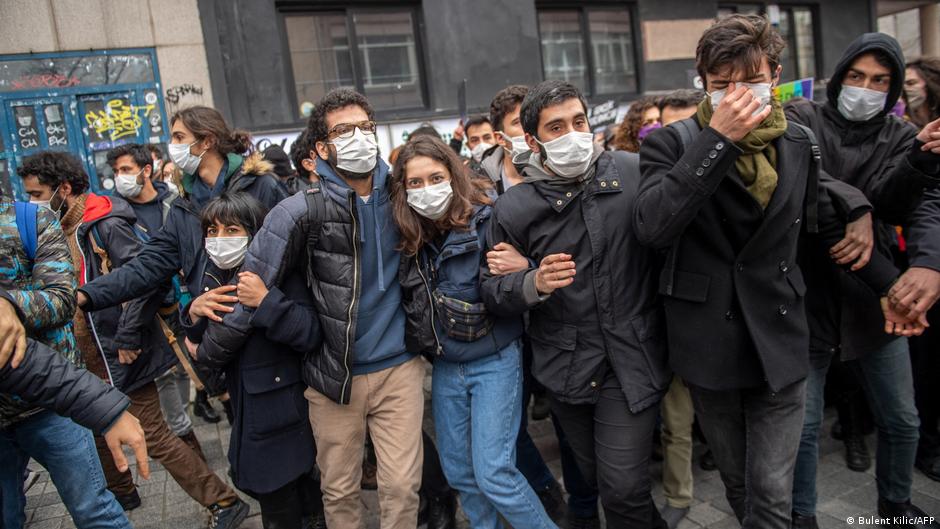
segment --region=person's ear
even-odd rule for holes
[[[145,179],[151,179],[153,174],[153,166],[149,164],[144,167],[142,174],[142,178]]]
[[[322,141],[318,141],[315,145],[317,155],[322,159],[326,161],[329,157],[330,152],[328,143]]]
[[[540,153],[540,146],[535,137],[527,132],[525,134],[525,140],[530,150],[536,153]]]
[[[771,84],[774,86],[778,86],[779,84],[782,72],[782,65],[777,65],[776,69],[772,78]]]

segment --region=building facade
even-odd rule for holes
[[[21,158],[42,148],[67,149],[81,157],[92,178],[94,190],[107,192],[114,185],[102,156],[110,146],[129,141],[165,143],[169,134],[167,119],[176,109],[197,103],[215,106],[236,126],[253,131],[258,148],[273,142],[289,147],[318,98],[339,85],[353,87],[367,95],[376,109],[382,153],[401,143],[414,127],[429,121],[448,137],[463,114],[486,111],[492,95],[507,84],[532,84],[548,78],[563,78],[581,87],[592,104],[618,108],[620,114],[637,96],[694,86],[694,51],[699,35],[717,16],[734,13],[765,13],[789,42],[783,59],[784,81],[815,78],[817,93],[851,39],[878,26],[878,16],[891,11],[886,5],[935,8],[937,3],[893,0],[793,0],[729,2],[712,0],[307,0],[6,0],[0,2],[0,184],[5,192],[19,193],[19,182],[11,176]]]

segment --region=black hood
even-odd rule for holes
[[[897,40],[890,36],[882,33],[865,33],[854,40],[848,47],[836,67],[827,87],[828,105],[833,109],[837,109],[838,97],[841,91],[843,80],[849,68],[858,56],[872,51],[879,50],[885,53],[891,62],[891,83],[882,117],[892,110],[900,97],[902,91],[905,73],[905,63],[902,50]]]

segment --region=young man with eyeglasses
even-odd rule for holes
[[[321,351],[305,358],[302,371],[317,450],[327,527],[363,527],[360,491],[363,444],[368,429],[377,457],[382,529],[413,529],[417,523],[423,457],[422,436],[424,363],[405,347],[405,317],[398,278],[400,237],[392,216],[388,187],[389,167],[379,158],[372,109],[365,97],[349,89],[336,89],[325,96],[316,106],[305,129],[319,182],[304,193],[294,195],[273,208],[249,249],[242,270],[256,272],[270,289],[297,269],[307,274],[317,314],[322,336]],[[237,304],[234,311],[222,321],[236,333],[251,326],[252,312]]]

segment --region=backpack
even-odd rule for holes
[[[17,229],[27,257],[31,261],[35,260],[38,242],[37,225],[38,206],[29,202],[15,201],[14,205]]]

